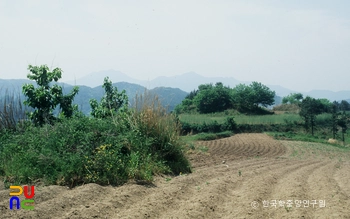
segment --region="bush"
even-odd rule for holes
[[[209,132],[214,133],[222,132],[227,131],[232,131],[230,132],[237,130],[237,125],[235,121],[233,116],[231,116],[226,118],[226,121],[222,124],[220,124],[215,120],[210,123],[203,122],[202,124],[194,123],[182,122],[181,124],[182,130],[182,134],[193,133]]]
[[[49,85],[54,81],[57,82],[61,77],[63,71],[59,68],[55,68],[50,72],[49,68],[45,65],[39,66],[41,67],[29,65],[28,69],[32,74],[27,75],[28,79],[36,81],[38,87],[35,88],[33,84],[24,84],[22,88],[24,94],[27,98],[23,103],[35,109],[34,112],[28,113],[30,119],[37,125],[42,125],[46,123],[53,123],[56,119],[53,114],[53,110],[59,105],[62,111],[62,115],[68,118],[72,116],[75,110],[77,110],[77,105],[72,105],[73,99],[80,89],[76,86],[74,86],[71,92],[67,95],[63,95],[62,87],[61,87],[56,84],[52,86]]]
[[[232,135],[232,132],[228,131],[223,131],[225,132],[215,133],[201,133],[197,134],[196,138],[194,139],[197,140],[201,140],[206,141],[218,139],[222,138],[229,137]]]
[[[24,122],[27,118],[25,111],[26,110],[28,111],[29,109],[23,105],[21,99],[20,94],[16,95],[14,94],[16,93],[9,93],[7,89],[4,93],[4,96],[0,97],[0,131],[3,130],[15,130],[19,128],[18,125],[19,122],[24,123]],[[0,92],[1,94],[1,90],[0,88]]]
[[[231,117],[227,117],[225,123],[223,125],[222,129],[224,130],[235,131],[237,129],[237,125],[235,121],[234,122],[234,118],[232,115]]]
[[[181,172],[185,173],[191,171],[189,162],[185,156],[179,140],[179,125],[174,115],[165,114],[165,110],[158,105],[150,106],[145,105],[140,108],[136,108],[119,113],[108,119],[91,118],[78,114],[72,118],[65,118],[53,125],[46,124],[41,127],[29,126],[21,133],[1,132],[0,137],[0,173],[5,176],[5,185],[31,183],[38,180],[48,184],[66,185],[72,187],[79,184],[92,182],[104,185],[119,185],[130,179],[141,180],[150,183],[154,174],[167,173],[179,174]]]

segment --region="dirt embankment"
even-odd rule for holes
[[[131,183],[120,187],[105,187],[94,184],[89,184],[71,189],[59,186],[36,187],[35,199],[35,210],[9,210],[9,190],[0,189],[0,218],[350,218],[350,161],[336,152],[316,152],[311,148],[295,145],[299,142],[277,141],[263,134],[240,134],[229,138],[205,142],[198,142],[196,147],[204,149],[194,151],[189,154],[193,167],[194,173],[175,177],[157,177],[152,185],[139,185]],[[325,200],[325,206],[320,202]]]

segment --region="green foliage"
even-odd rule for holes
[[[72,106],[72,102],[75,96],[78,92],[78,87],[74,87],[72,91],[67,95],[63,95],[62,88],[56,84],[50,87],[50,83],[53,81],[57,82],[61,77],[63,71],[59,68],[56,68],[51,71],[49,69],[46,65],[39,66],[35,66],[29,65],[28,69],[32,74],[27,75],[28,79],[36,81],[38,87],[36,88],[31,84],[27,84],[23,85],[22,89],[24,94],[27,98],[23,103],[35,109],[34,112],[29,113],[29,118],[37,125],[42,125],[46,123],[50,123],[52,124],[55,118],[53,114],[53,110],[59,105],[65,117],[71,117],[76,106]]]
[[[253,82],[249,85],[240,84],[232,89],[223,85],[224,84],[218,81],[215,85],[211,84],[205,84],[199,85],[198,89],[191,92],[175,109],[176,114],[183,113],[196,112],[196,110],[200,113],[212,113],[221,112],[232,109],[236,109],[242,112],[252,114],[271,114],[271,112],[262,108],[273,104],[275,100],[275,92],[270,90],[267,86],[257,82]]]
[[[314,134],[314,130],[316,118],[317,115],[321,114],[324,110],[323,105],[320,100],[317,100],[308,96],[301,102],[301,109],[299,114],[303,119],[304,120],[306,129],[309,129],[311,126],[311,131],[312,135]]]
[[[15,96],[15,93],[10,93],[7,89],[4,96],[0,98],[0,131],[5,130],[16,130],[20,128],[19,123],[22,125],[27,118],[25,110],[30,110],[22,104],[21,98],[19,94]],[[0,92],[1,94],[1,90],[0,88]]]
[[[186,112],[196,112],[197,108],[193,101],[193,100],[194,99],[186,98],[182,101],[182,103],[177,105],[174,110],[176,114],[177,113],[178,114]]]
[[[185,98],[186,99],[193,100],[196,95],[198,94],[199,90],[194,90],[190,92]]]
[[[342,100],[339,105],[339,110],[344,111],[349,111],[350,109],[350,103],[348,101],[344,100]]]
[[[110,81],[108,77],[107,76],[104,80],[103,86],[101,86],[105,89],[105,93],[101,100],[98,104],[97,100],[93,99],[90,100],[90,105],[92,109],[91,114],[93,117],[98,118],[105,118],[110,117],[114,115],[121,109],[125,111],[128,106],[128,98],[125,91],[120,92],[119,93],[117,87],[113,88],[112,82]]]
[[[237,129],[237,125],[235,121],[234,122],[234,117],[227,117],[224,123],[220,124],[215,120],[209,123],[204,122],[202,123],[194,123],[182,122],[182,132],[185,133],[197,133],[204,132],[215,133],[227,131],[233,132]]]
[[[224,138],[232,136],[232,132],[228,131],[223,131],[225,132],[213,133],[200,133],[196,135],[195,134],[194,140],[201,140],[206,141],[213,140],[217,139]]]
[[[196,105],[200,113],[206,113],[219,112],[223,111],[232,107],[231,101],[230,98],[230,88],[226,87],[224,87],[222,83],[220,82],[219,82],[214,85],[210,84],[204,85],[200,85],[199,88],[198,94],[194,97],[193,101]]]
[[[289,113],[295,113],[299,112],[300,108],[299,104],[280,104],[282,105],[278,105],[273,107],[273,111],[283,111]]]
[[[232,92],[232,100],[236,109],[237,109],[241,112],[257,113],[257,114],[265,112],[260,110],[260,106],[266,107],[273,104],[274,102],[275,92],[270,90],[268,87],[260,83],[256,82],[252,82],[252,84],[248,85],[240,84],[235,87]]]
[[[254,115],[236,114],[234,117],[235,122],[238,124],[261,124],[265,125],[276,124],[281,124],[285,123],[286,120],[291,122],[294,123],[298,123],[302,122],[302,121],[301,117],[297,114],[290,113],[286,114],[263,115]],[[222,113],[220,114],[216,113],[214,114],[181,114],[180,113],[179,118],[182,123],[184,122],[192,124],[200,124],[204,122],[209,123],[216,121],[220,124],[223,124],[226,120],[228,116]]]
[[[7,185],[12,184],[34,183],[39,180],[46,184],[66,185],[70,187],[81,184],[92,182],[104,185],[119,185],[131,179],[147,182],[151,182],[154,174],[167,173],[179,174],[191,171],[189,162],[184,154],[184,149],[179,140],[179,125],[174,114],[166,114],[166,110],[158,105],[142,105],[131,109],[125,108],[126,112],[116,114],[111,117],[95,119],[76,113],[70,118],[62,117],[61,121],[52,125],[35,126],[29,125],[24,131],[11,133],[7,132],[0,132],[0,174],[4,176]]]
[[[301,102],[303,98],[303,95],[300,93],[292,93],[290,94],[282,99],[282,104],[294,104],[299,105]]]
[[[322,99],[318,99],[318,100],[320,103],[322,107],[321,106],[322,113],[327,113],[331,112],[331,110],[333,103],[329,101],[329,100],[325,98],[320,98]]]
[[[332,129],[333,139],[336,139],[337,134],[338,130],[339,114],[338,105],[336,101],[334,101],[331,107],[332,123],[331,121]]]
[[[345,145],[345,133],[347,132],[349,121],[350,123],[350,115],[348,114],[344,111],[340,114],[339,115],[338,124],[341,128],[342,132],[342,140],[344,143]]]

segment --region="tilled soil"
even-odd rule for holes
[[[34,210],[9,210],[9,190],[0,189],[0,218],[350,218],[350,168],[349,155],[335,151],[314,151],[312,145],[304,149],[301,142],[277,141],[264,134],[238,134],[229,138],[212,141],[197,142],[196,147],[201,149],[188,152],[193,168],[193,173],[172,177],[168,176],[156,177],[154,183],[150,185],[141,185],[130,183],[119,187],[101,186],[94,184],[89,184],[70,189],[60,186],[54,186],[36,187]]]

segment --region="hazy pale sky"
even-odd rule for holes
[[[278,84],[287,88],[302,91],[308,91],[312,89],[350,90],[350,0],[295,0],[291,1],[277,0],[200,0],[196,1],[186,0],[167,1],[59,0],[0,0],[0,78],[26,78],[28,64],[37,65],[46,64],[50,67],[60,67],[63,71],[63,81],[79,78],[92,72],[111,69],[118,70],[134,78],[150,80],[158,76],[171,76],[193,71],[204,76],[212,76],[233,77],[239,80],[251,81],[255,80],[267,84]]]

